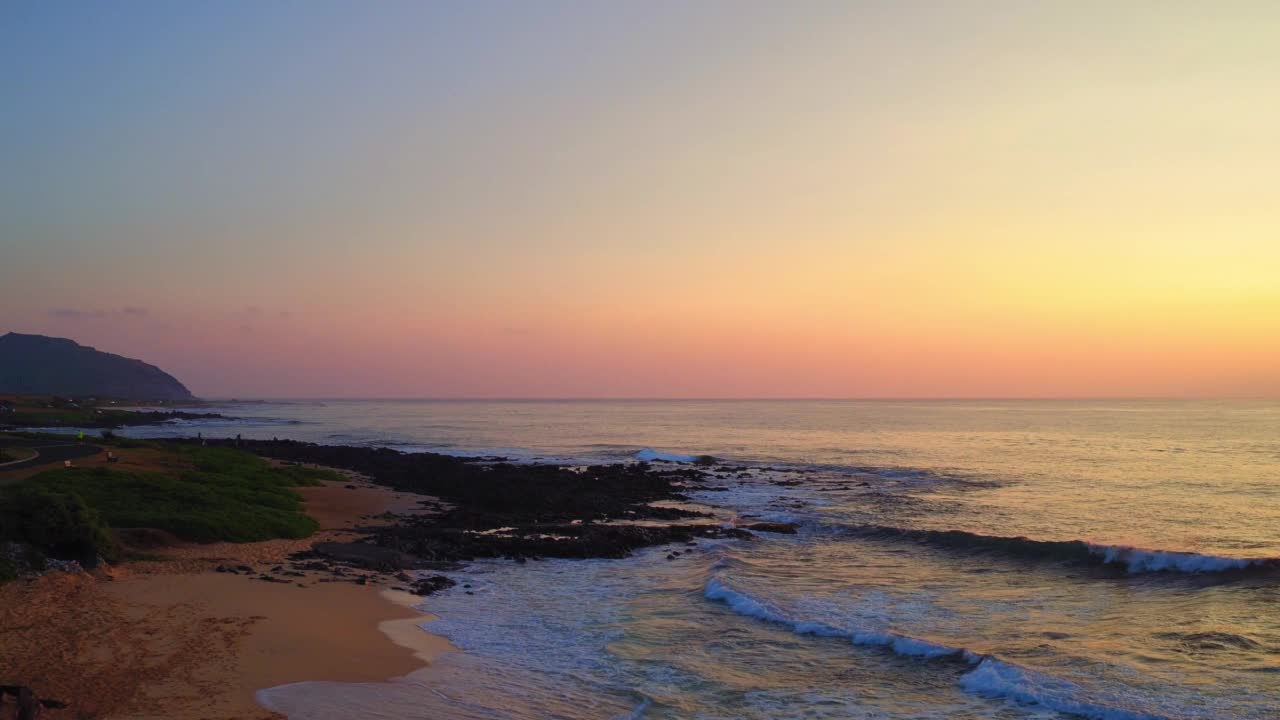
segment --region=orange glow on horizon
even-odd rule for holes
[[[66,88],[15,103],[10,193],[0,193],[0,329],[59,335],[162,365],[205,396],[939,397],[1280,396],[1280,96],[1270,90],[1280,69],[1276,6],[1177,7],[1146,1],[1103,7],[959,2],[936,7],[818,4],[809,8],[665,6],[580,12],[552,23],[532,6],[502,17],[411,6],[371,15],[340,46],[319,26],[290,38],[247,35],[236,57],[187,58],[209,27],[173,9],[172,28],[117,54],[118,42],[86,23],[78,43],[52,41],[70,31],[64,18],[13,54],[33,61],[33,86]],[[99,120],[68,109],[75,96],[105,109]],[[259,25],[213,13],[240,30]],[[224,120],[209,108],[238,109]]]

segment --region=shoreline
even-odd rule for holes
[[[374,485],[347,471],[347,480],[300,488],[309,514],[320,522],[320,530],[310,538],[246,543],[185,544],[155,551],[156,557],[89,573],[54,572],[0,586],[0,630],[7,640],[0,648],[0,666],[5,677],[18,674],[42,696],[69,702],[69,709],[47,711],[41,717],[149,720],[231,720],[283,718],[258,703],[259,692],[278,686],[307,681],[381,682],[426,670],[441,654],[457,651],[447,641],[418,627],[433,617],[411,608],[423,598],[377,585],[314,577],[298,578],[299,582],[263,582],[251,576],[214,571],[222,564],[263,565],[279,562],[321,540],[350,541],[355,525],[370,526],[384,512],[407,512],[425,497]]]
[[[709,523],[710,513],[669,506],[711,478],[707,468],[651,468],[644,463],[567,468],[554,464],[488,464],[432,453],[410,454],[364,447],[316,445],[304,442],[207,439],[209,447],[235,447],[272,463],[327,468],[341,475],[318,486],[295,487],[318,531],[305,538],[245,543],[182,543],[160,530],[117,528],[133,560],[85,574],[50,573],[0,586],[0,633],[20,632],[23,641],[0,648],[0,683],[12,676],[44,697],[69,703],[69,709],[46,712],[46,718],[130,718],[138,720],[280,720],[262,699],[273,688],[303,683],[384,683],[406,678],[431,684],[433,662],[456,647],[419,627],[433,618],[410,608],[453,580],[441,575],[411,577],[406,568],[441,570],[475,559],[622,558],[637,549],[706,537],[753,537],[749,529]],[[85,469],[170,473],[184,469],[166,450],[122,445],[130,449],[109,469],[104,455],[79,463]],[[193,444],[190,438],[155,443]]]
[[[205,573],[192,575],[157,575],[110,584],[105,593],[131,609],[162,613],[180,623],[233,626],[237,634],[229,656],[220,662],[207,662],[146,688],[143,695],[154,711],[135,701],[124,715],[106,714],[104,718],[127,717],[142,720],[266,717],[282,717],[258,703],[259,692],[302,681],[383,682],[425,669],[444,653],[454,650],[448,642],[417,627],[431,618],[387,597],[390,591],[337,582],[305,588],[258,582],[232,575]]]

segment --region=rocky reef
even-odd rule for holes
[[[286,441],[243,441],[240,447],[281,461],[318,464],[359,472],[378,484],[440,499],[431,513],[399,515],[394,523],[366,528],[365,543],[384,549],[380,552],[343,548],[317,548],[320,555],[357,565],[391,571],[406,567],[405,557],[418,558],[418,568],[479,558],[509,557],[518,561],[548,557],[573,558],[618,558],[644,547],[693,542],[697,537],[754,537],[751,526],[725,527],[708,514],[682,504],[687,492],[715,479],[704,467],[659,468],[643,462],[573,467],[551,464],[515,464],[496,458],[475,460],[430,453],[404,453],[389,449],[323,445]],[[769,532],[793,532],[792,527],[775,524],[754,528]]]

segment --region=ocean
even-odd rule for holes
[[[302,683],[264,690],[259,699],[293,718],[751,718],[907,718],[1172,720],[1280,717],[1280,402],[1266,401],[343,401],[236,403],[216,410],[243,418],[126,429],[124,434],[284,437],[321,442],[571,463],[715,455],[734,468],[691,497],[726,523],[759,518],[797,523],[798,534],[650,549],[625,560],[478,561],[453,574],[459,585],[423,603],[438,619],[424,625],[463,649],[424,671],[385,684]]]

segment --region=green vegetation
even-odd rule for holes
[[[342,475],[333,470],[310,468],[294,465],[273,466],[261,457],[244,451],[227,448],[196,446],[173,446],[168,447],[189,457],[198,472],[220,475],[232,475],[245,480],[280,486],[311,486],[320,485],[322,481],[336,481],[344,479]]]
[[[44,554],[57,558],[87,561],[91,564],[99,556],[111,561],[119,558],[119,549],[99,515],[80,495],[42,485],[23,483],[5,491],[0,499],[0,535],[9,540],[27,544]]]
[[[341,479],[336,472],[291,466],[275,467],[255,455],[232,449],[167,444],[166,451],[174,453],[184,469],[171,473],[131,472],[100,467],[48,471],[0,489],[0,541],[22,542],[54,558],[90,561],[99,556],[114,561],[121,553],[108,528],[152,528],[166,531],[184,540],[199,542],[227,541],[245,542],[279,538],[302,538],[315,532],[318,523],[302,513],[302,500],[293,487],[319,484],[321,480]]]

